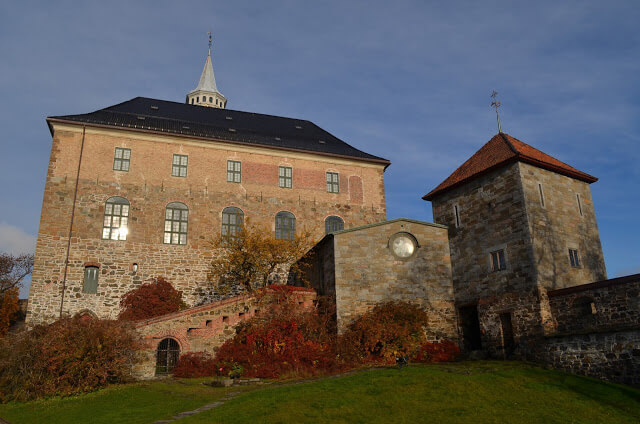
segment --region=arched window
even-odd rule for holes
[[[330,216],[326,218],[325,223],[325,234],[329,234],[333,232],[340,231],[344,229],[344,222],[341,217],[335,216]]]
[[[185,245],[187,240],[188,208],[185,204],[178,202],[173,202],[166,205],[165,215],[164,238],[164,244],[176,244]]]
[[[284,211],[276,213],[275,231],[276,229],[276,239],[287,239],[292,240],[295,238],[296,222],[296,218],[292,213]]]
[[[111,197],[106,201],[103,225],[102,239],[119,240],[126,240],[128,232],[128,225],[129,209],[130,205],[128,200],[122,197]]]
[[[213,98],[211,97],[209,97],[209,102],[212,103],[213,102]]]
[[[244,214],[242,210],[236,207],[226,207],[222,213],[222,227],[221,231],[223,237],[236,237],[242,227],[243,223]]]
[[[180,355],[180,348],[178,342],[172,338],[165,338],[158,345],[157,351],[156,374],[168,374],[176,365]]]

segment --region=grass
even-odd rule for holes
[[[250,389],[250,393],[242,393],[217,408],[177,421],[181,424],[208,423],[390,423],[438,422],[442,423],[640,423],[640,390],[602,382],[592,379],[543,369],[524,363],[483,361],[435,365],[416,365],[401,369],[374,369],[340,377],[284,386],[266,386]],[[168,418],[177,412],[190,410],[240,389],[213,388],[200,384],[202,379],[138,384],[110,388],[82,396],[17,404],[0,405],[0,416],[14,424],[41,423],[151,423],[156,420]]]

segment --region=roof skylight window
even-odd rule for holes
[[[182,129],[187,129],[187,130],[191,128],[188,126],[182,126]]]
[[[295,128],[298,129],[302,129],[302,126],[298,125],[296,125]]]
[[[231,120],[234,119],[230,116],[226,116],[226,120]]]
[[[153,110],[158,110],[159,108],[159,107],[155,105],[151,105],[150,108]]]
[[[236,129],[232,128],[229,128],[229,131],[232,132],[236,132]]]
[[[145,120],[145,117],[141,116],[138,116],[137,119],[140,120]]]
[[[327,143],[323,140],[322,140],[317,141],[321,144],[324,144]]]

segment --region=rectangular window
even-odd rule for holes
[[[128,172],[130,167],[130,162],[131,150],[127,148],[115,148],[115,153],[114,158],[113,169],[120,171]]]
[[[339,193],[339,174],[337,173],[331,172],[327,172],[326,175],[327,192],[334,193]]]
[[[284,188],[292,188],[292,168],[290,167],[286,167],[280,166],[279,169],[279,187]]]
[[[583,212],[582,211],[580,195],[578,194],[576,194],[576,196],[577,204],[580,215],[581,216],[583,216]]]
[[[456,227],[460,227],[460,218],[458,205],[454,205],[454,207],[455,223]]]
[[[241,162],[237,161],[227,160],[227,181],[230,182],[241,183]]]
[[[540,201],[542,207],[544,208],[545,206],[544,194],[543,192],[542,185],[540,184],[538,184],[539,189]]]
[[[175,154],[173,155],[172,172],[171,176],[182,177],[186,177],[187,175],[188,156],[184,155]]]
[[[498,271],[505,270],[506,268],[506,263],[504,249],[499,249],[501,250],[494,251],[490,253],[491,259],[491,263],[492,271]]]
[[[84,270],[83,293],[97,294],[98,278],[98,274],[99,268],[96,266],[86,266]]]
[[[569,254],[571,267],[578,268],[580,267],[580,262],[578,254],[578,250],[576,249],[569,248]]]

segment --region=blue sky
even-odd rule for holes
[[[180,101],[196,86],[206,55],[208,29],[214,31],[214,67],[219,90],[229,99],[228,108],[311,120],[353,146],[393,161],[385,174],[388,218],[405,217],[432,221],[431,205],[420,198],[438,184],[497,132],[494,112],[489,108],[491,90],[498,90],[504,131],[601,180],[591,186],[609,278],[640,271],[640,242],[637,219],[640,208],[640,47],[640,4],[636,1],[539,1],[535,2],[453,1],[313,1],[235,1],[48,2],[17,1],[0,3],[0,123],[2,127],[0,181],[0,250],[14,252],[34,250],[51,141],[45,121],[46,116],[89,112],[139,96]]]

